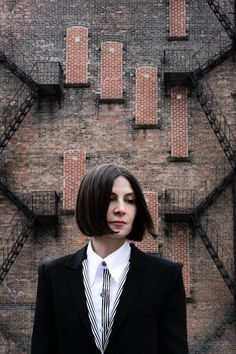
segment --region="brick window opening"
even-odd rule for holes
[[[175,87],[171,89],[171,157],[176,158],[188,158],[188,123],[187,102],[188,98],[187,97],[187,87]]]
[[[157,69],[154,67],[143,66],[136,69],[136,106],[135,123],[138,125],[157,125],[157,110],[158,90],[157,73]]]
[[[73,210],[75,209],[77,194],[81,180],[85,173],[85,165],[86,157],[84,152],[79,150],[68,150],[64,152],[64,163],[63,198],[63,210]]]
[[[155,192],[144,192],[145,199],[148,206],[148,209],[152,217],[156,231],[157,233],[158,231],[158,194]],[[145,252],[155,253],[154,254],[158,253],[158,240],[153,238],[152,236],[148,234],[148,235],[145,234],[142,242],[135,242],[135,245],[140,249]]]
[[[107,42],[103,42],[101,45],[101,90],[100,95],[101,99],[123,99],[123,77],[122,79],[123,73],[123,43],[112,41]]]
[[[169,29],[170,37],[176,38],[181,37],[186,37],[186,0],[170,0],[169,7]]]
[[[84,27],[78,26],[74,26],[67,28],[66,47],[66,84],[86,84],[88,81],[88,29]]]
[[[172,259],[177,262],[179,262],[183,264],[183,277],[186,294],[187,297],[190,297],[190,272],[189,249],[189,231],[188,224],[182,223],[175,223],[173,224],[172,225]]]

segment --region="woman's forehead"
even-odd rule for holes
[[[113,183],[112,190],[113,193],[120,192],[122,192],[128,194],[133,194],[134,192],[134,191],[129,181],[126,177],[122,176],[120,176],[116,178]]]

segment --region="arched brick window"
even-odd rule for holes
[[[184,223],[173,223],[172,226],[172,259],[177,262],[179,262],[183,264],[183,277],[185,288],[186,294],[189,298],[190,294],[190,272],[189,251],[189,231],[188,224]]]
[[[77,194],[78,190],[81,180],[85,173],[85,165],[86,157],[84,152],[80,150],[68,150],[64,152],[64,173],[63,196],[63,209],[68,210],[74,210],[75,208]]]
[[[157,107],[158,93],[157,70],[155,67],[148,66],[144,66],[136,69],[136,104],[135,123],[142,125],[149,124],[147,125],[157,124]]]
[[[187,87],[172,87],[171,90],[171,156],[177,158],[188,157],[188,120],[187,105],[188,101],[187,94]]]
[[[123,97],[123,43],[119,42],[111,41],[102,42],[101,47],[101,99],[122,99]]]
[[[66,83],[73,84],[86,84],[88,80],[88,29],[84,27],[78,26],[74,26],[67,28],[66,45]]]
[[[179,37],[185,37],[186,35],[186,0],[169,0],[169,29],[170,37],[178,38]]]

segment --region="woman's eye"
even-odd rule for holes
[[[129,199],[126,201],[130,204],[135,204],[135,200],[133,199]]]
[[[133,198],[123,198],[123,201],[129,204],[135,204],[136,202],[137,201]],[[114,202],[119,200],[120,199],[116,196],[113,196],[113,194],[110,198],[110,202]]]

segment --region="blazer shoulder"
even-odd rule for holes
[[[40,267],[44,267],[44,268],[49,270],[52,269],[59,267],[66,264],[72,255],[73,254],[68,254],[55,259],[44,261],[46,262],[41,263]]]
[[[83,248],[74,253],[62,256],[58,258],[44,262],[39,266],[39,269],[44,268],[45,270],[50,272],[58,269],[63,268],[66,266],[74,268],[75,267],[83,260],[84,256],[86,253],[86,247],[83,247]]]
[[[165,302],[169,297],[169,295],[173,294],[179,291],[184,295],[183,287],[183,283],[182,270],[183,264],[179,263],[154,255],[142,252],[137,248],[132,247],[133,251],[133,262],[135,266],[140,268],[138,269],[142,269],[145,273],[147,283],[145,284],[150,284],[152,291],[162,298]]]
[[[175,269],[182,269],[183,265],[182,263],[177,262],[164,258],[159,257],[161,256],[150,255],[152,254],[146,254],[147,258],[149,264],[156,267],[161,268],[172,271]]]
[[[168,277],[173,275],[182,273],[182,269],[183,265],[180,263],[175,262],[171,260],[147,253],[146,253],[142,251],[138,248],[136,246],[132,245],[131,252],[131,262],[137,267],[143,268],[143,267],[147,269],[150,275],[155,277],[158,276],[164,277]]]
[[[175,289],[183,289],[183,279],[182,272],[183,264],[169,260],[167,259],[152,255],[147,255],[149,265],[148,269],[152,279],[156,279],[157,283],[162,284],[163,291],[165,292],[165,296],[167,296],[175,291]]]

